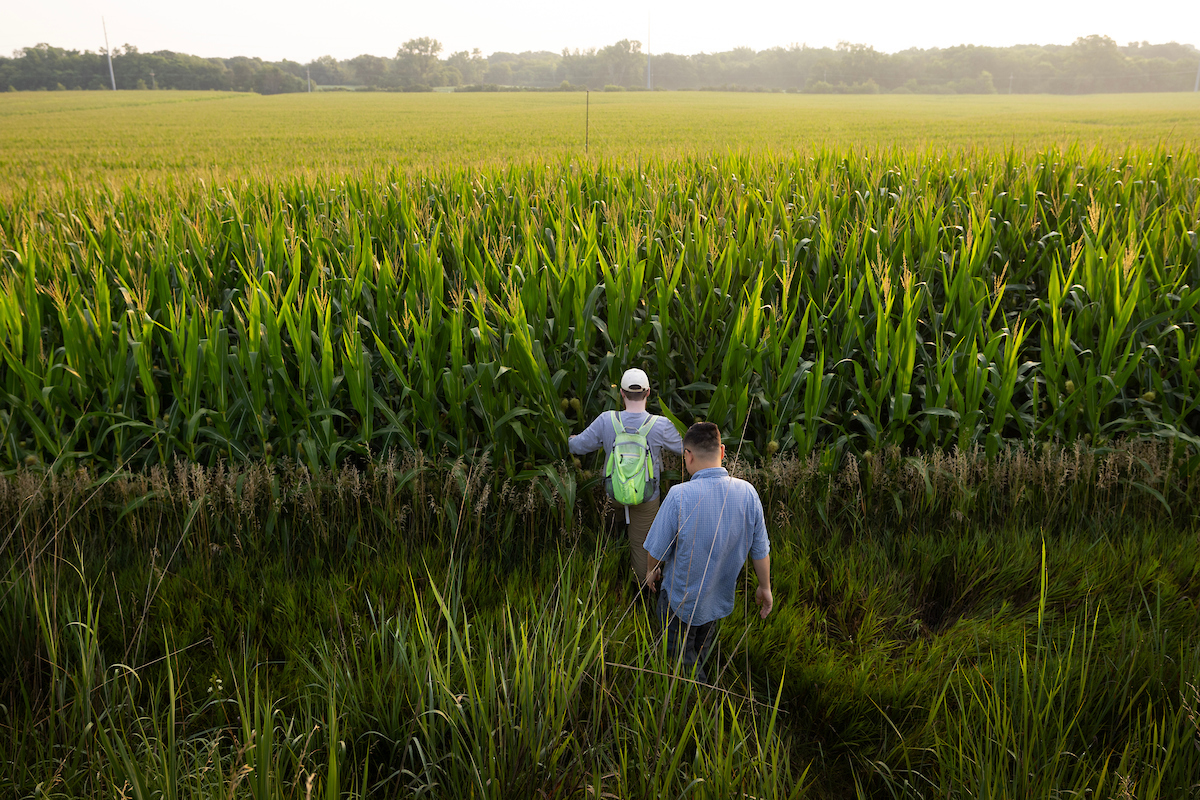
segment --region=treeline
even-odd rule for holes
[[[294,62],[271,63],[251,57],[207,58],[167,51],[141,53],[136,46],[127,44],[112,51],[112,68],[118,89],[228,90],[273,94],[305,90],[303,66]],[[106,53],[62,49],[43,43],[20,51],[12,58],[0,58],[0,89],[19,90],[99,90],[112,88]]]
[[[1020,45],[1006,48],[965,45],[942,49],[911,49],[892,54],[880,53],[870,46],[843,42],[834,48],[780,47],[757,52],[745,47],[725,53],[686,56],[654,55],[650,61],[652,86],[667,89],[706,88],[750,88],[815,92],[904,92],[942,94],[967,93],[1041,93],[1064,94],[1192,90],[1200,55],[1194,45],[1133,43],[1121,47],[1109,37],[1094,35],[1077,39],[1072,45]]]
[[[1073,94],[1108,92],[1190,91],[1195,87],[1200,51],[1191,44],[1134,42],[1122,47],[1109,37],[1091,34],[1068,45],[1021,45],[1003,48],[968,45],[884,54],[867,45],[842,42],[835,49],[795,46],[757,51],[746,47],[720,53],[646,55],[638,41],[624,40],[599,49],[482,54],[478,49],[443,55],[442,43],[427,37],[408,40],[392,58],[365,54],[342,61],[327,55],[305,64],[292,61],[268,62],[253,57],[207,58],[164,51],[143,54],[130,44],[113,50],[112,66],[118,89],[172,89],[252,91],[267,94],[305,90],[311,81],[314,87],[422,91],[437,87],[575,89],[709,89],[846,93],[1040,93]],[[105,53],[63,49],[40,44],[0,60],[0,90],[107,89],[111,84]]]

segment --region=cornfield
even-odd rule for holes
[[[71,100],[19,96],[0,115],[0,353],[0,651],[0,795],[229,797],[692,796],[904,797],[1193,796],[1200,757],[1197,524],[1200,519],[1200,157],[1195,142],[1192,108],[1178,99],[1067,101],[1070,114],[1049,114],[1042,99],[609,96],[590,111],[605,137],[580,159],[569,106],[555,98],[333,96],[278,99],[150,92]],[[656,387],[651,406],[682,426],[703,417],[723,426],[731,474],[753,481],[768,515],[776,609],[763,621],[743,588],[721,632],[717,689],[696,688],[667,661],[628,575],[628,555],[594,471],[567,461],[567,436],[619,402],[614,384],[627,366],[646,368]]]
[[[0,467],[143,469],[182,460],[205,465],[290,459],[317,471],[399,450],[447,459],[487,460],[506,477],[529,477],[566,455],[566,436],[618,402],[614,384],[625,367],[641,366],[652,376],[658,408],[681,426],[701,418],[716,422],[743,460],[820,456],[835,466],[846,453],[980,451],[992,456],[1013,445],[1074,444],[1103,449],[1121,439],[1153,437],[1170,442],[1191,471],[1200,453],[1200,154],[1160,149],[928,154],[883,149],[660,159],[637,165],[603,161],[349,178],[256,178],[211,189],[203,184],[69,188],[49,200],[31,190],[0,206]]]

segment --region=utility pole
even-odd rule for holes
[[[309,67],[306,67],[306,73],[308,92],[311,93],[312,91],[311,72]]]
[[[1200,66],[1198,66],[1197,74],[1193,91],[1196,92],[1200,92]]]
[[[105,47],[107,56],[111,82],[113,91],[116,91],[115,74],[113,70],[111,51],[107,38],[106,25],[104,18],[102,16],[102,26],[104,31],[105,43]]]
[[[156,82],[154,70],[150,70],[150,73],[152,80],[151,88],[155,90],[158,88]]]
[[[650,47],[650,24],[649,13],[648,16],[647,39],[647,66],[646,70],[647,84],[646,86],[647,90],[653,90],[652,65],[652,59]]]

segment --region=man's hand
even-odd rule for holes
[[[648,570],[646,581],[647,585],[652,592],[657,592],[658,584],[662,578],[661,566],[656,566]]]
[[[760,617],[765,619],[773,608],[773,597],[770,585],[770,559],[768,555],[760,559],[751,559],[758,582],[758,587],[756,591],[756,602],[760,608]]]
[[[770,587],[761,584],[757,587],[755,598],[760,610],[760,618],[766,619],[773,607],[773,595]]]

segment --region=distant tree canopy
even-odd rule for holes
[[[795,46],[757,51],[744,47],[721,53],[646,55],[639,41],[623,40],[600,49],[481,54],[479,50],[455,52],[442,59],[443,44],[427,36],[404,41],[393,58],[365,54],[342,61],[326,55],[305,64],[290,61],[268,62],[253,57],[207,58],[164,51],[143,54],[131,45],[113,49],[113,67],[118,89],[209,89],[273,93],[305,91],[309,75],[316,86],[395,90],[443,87],[606,88],[723,89],[859,93],[1065,93],[1191,91],[1196,79],[1200,50],[1189,44],[1136,42],[1121,46],[1109,37],[1091,34],[1068,45],[1023,45],[1004,48],[972,46],[882,53],[867,45],[842,42],[835,49]],[[0,59],[0,90],[110,89],[107,61],[104,52],[67,50],[40,43]]]

